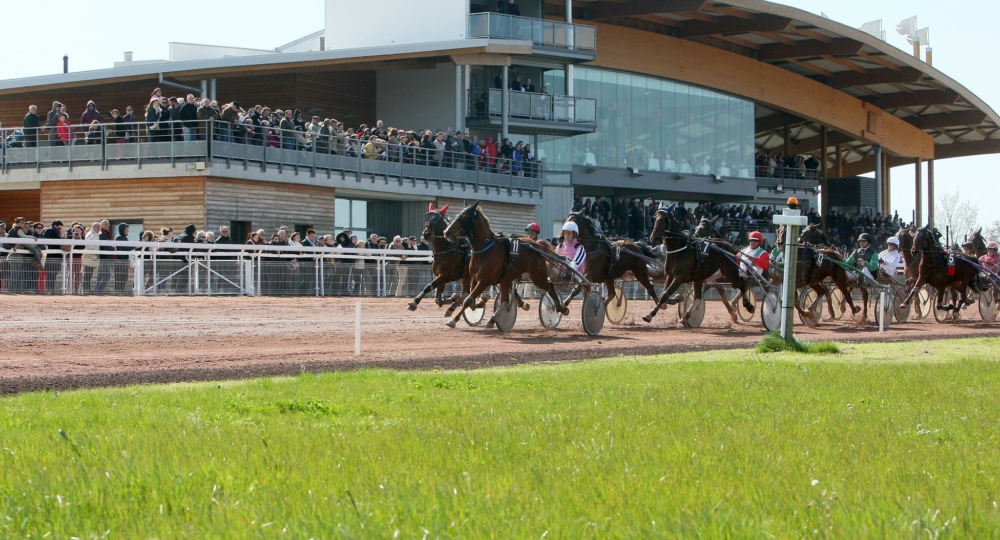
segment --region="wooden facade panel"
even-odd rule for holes
[[[156,230],[167,227],[179,230],[192,223],[201,229],[205,224],[205,177],[192,177],[188,178],[172,178],[44,182],[41,188],[41,213],[44,221],[60,219],[67,223],[75,221],[90,223],[104,219],[142,221],[142,229]]]
[[[4,190],[0,191],[0,220],[7,224],[8,228],[12,226],[14,218],[21,217],[31,221],[40,221],[41,217],[40,189],[27,189],[25,190]]]
[[[284,225],[292,228],[296,225],[311,225],[321,234],[334,234],[335,189],[327,187],[209,178],[206,184],[206,207],[209,230],[216,230],[223,225],[229,225],[231,221],[250,222],[252,230],[263,229],[271,234]]]
[[[362,122],[372,126],[376,121],[376,73],[372,71],[347,71],[342,72],[297,74],[295,89],[295,105],[302,111],[307,122],[311,115],[306,112],[311,109],[320,110],[314,114],[322,118],[335,118],[345,123],[345,128],[358,127]]]
[[[522,234],[525,227],[535,220],[536,210],[535,206],[484,201],[479,204],[490,221],[491,226],[494,231],[505,235],[514,234]],[[453,218],[474,200],[468,199],[460,199],[438,198],[435,204],[438,209],[447,203],[451,205],[448,214]]]
[[[63,90],[39,92],[26,95],[8,96],[0,97],[0,120],[5,128],[18,128],[22,126],[24,117],[27,113],[30,105],[37,105],[43,124],[54,100],[64,103],[68,109],[70,121],[74,124],[78,124],[89,100],[94,100],[106,121],[111,121],[110,111],[117,108],[123,115],[127,106],[131,105],[137,117],[144,116],[153,89],[159,86],[156,78],[147,81],[121,83]],[[176,95],[167,88],[163,88],[166,95]],[[183,92],[176,89],[176,94]]]

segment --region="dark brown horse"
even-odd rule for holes
[[[476,299],[491,286],[499,286],[501,302],[510,302],[512,283],[526,273],[536,288],[549,294],[557,311],[568,315],[568,309],[563,306],[555,288],[548,278],[548,260],[538,251],[549,252],[548,246],[523,238],[515,240],[521,244],[516,255],[512,251],[515,239],[496,235],[491,228],[488,218],[482,211],[478,201],[463,210],[444,231],[445,238],[454,243],[467,238],[472,247],[472,256],[469,265],[469,272],[472,278],[471,292],[466,298],[454,318],[447,322],[449,327],[455,328],[462,312],[476,304]]]
[[[451,304],[444,316],[450,316],[471,289],[471,278],[468,271],[469,254],[470,250],[466,242],[450,242],[444,236],[444,231],[448,224],[446,217],[449,205],[446,205],[440,209],[434,209],[434,203],[429,203],[422,237],[431,244],[433,255],[432,271],[435,277],[407,306],[410,311],[416,310],[421,300],[436,288],[435,303],[441,307],[446,301],[443,296],[446,285],[461,280],[462,290],[451,298]]]
[[[921,255],[918,277],[911,291],[904,301],[904,305],[908,305],[917,291],[926,284],[935,288],[937,292],[937,310],[956,311],[969,304],[967,293],[970,286],[976,283],[978,270],[968,263],[971,259],[957,253],[949,253],[940,244],[934,230],[926,226],[916,231],[911,249],[912,253]],[[960,302],[956,305],[954,301],[947,306],[943,305],[946,289],[950,287],[961,295]],[[954,263],[949,266],[949,260]]]
[[[608,292],[608,303],[616,298],[614,282],[630,272],[652,297],[656,298],[656,293],[650,281],[647,259],[657,259],[657,257],[648,247],[626,240],[611,241],[598,233],[591,218],[582,213],[570,213],[566,221],[576,223],[580,231],[578,240],[586,251],[585,278],[594,283],[604,283]],[[582,289],[589,294],[589,287],[580,283],[570,296],[570,300]]]
[[[653,244],[663,243],[667,255],[665,267],[665,288],[656,305],[651,312],[643,317],[643,321],[650,322],[663,305],[672,305],[678,303],[679,298],[672,297],[679,287],[686,283],[693,283],[696,301],[701,300],[704,283],[718,273],[722,274],[735,288],[739,289],[744,308],[750,313],[755,312],[755,307],[746,296],[746,281],[739,273],[738,267],[720,251],[710,248],[708,242],[693,239],[682,231],[673,214],[675,204],[668,207],[662,207],[656,212],[650,240]]]
[[[732,245],[729,241],[724,238],[725,233],[715,226],[717,222],[703,217],[692,233],[692,238],[711,242],[731,255],[738,260],[739,249]],[[736,310],[729,300],[722,285],[717,282],[709,282],[705,286],[715,289],[734,323],[739,323],[739,316]],[[761,276],[768,280],[769,270],[764,270]]]
[[[981,233],[982,227],[975,229],[970,229],[966,236],[966,241],[972,243],[975,254],[977,258],[987,255],[986,242]]]
[[[817,302],[825,296],[831,321],[834,317],[834,309],[833,300],[822,283],[828,279],[832,281],[848,303],[854,315],[862,309],[854,304],[851,292],[851,281],[846,270],[830,261],[845,261],[839,251],[829,246],[829,239],[817,224],[809,224],[801,230],[798,240],[796,289],[809,286],[817,295]],[[809,311],[803,310],[796,302],[796,307],[807,321],[812,319],[814,306],[809,306]],[[785,230],[783,225],[778,229],[778,237],[783,246]],[[867,310],[862,320],[866,320]]]

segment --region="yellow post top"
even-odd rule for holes
[[[794,208],[798,206],[799,202],[797,198],[795,197],[789,197],[787,200],[787,205]]]

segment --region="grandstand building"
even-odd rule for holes
[[[199,95],[249,108],[259,104],[340,120],[348,128],[377,122],[409,130],[454,128],[474,136],[530,143],[542,169],[536,174],[321,155],[299,149],[257,147],[228,140],[156,141],[140,137],[121,144],[50,146],[44,133],[35,148],[5,144],[0,185],[0,219],[91,221],[104,218],[132,223],[131,232],[192,223],[212,230],[227,224],[238,238],[241,232],[283,224],[315,229],[418,233],[428,201],[439,206],[481,199],[496,229],[518,233],[528,221],[539,221],[546,235],[556,232],[575,195],[776,205],[794,193],[806,207],[816,207],[828,180],[874,172],[876,209],[891,214],[888,167],[914,163],[915,177],[893,180],[921,183],[921,162],[931,162],[926,187],[916,191],[933,203],[933,160],[1000,152],[999,117],[985,102],[931,65],[864,32],[801,10],[760,0],[516,0],[520,16],[497,12],[496,0],[436,0],[433,10],[418,2],[389,2],[391,9],[361,9],[349,2],[326,0],[326,29],[270,51],[171,42],[169,60],[117,62],[111,69],[0,81],[0,119],[5,130],[20,127],[30,104],[37,104],[42,120],[54,100],[67,104],[74,124],[92,99],[107,123],[111,109],[132,106],[141,124],[153,87],[169,96]],[[761,166],[757,152],[815,157],[809,169]]]

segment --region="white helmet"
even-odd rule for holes
[[[576,223],[572,222],[565,222],[562,228],[562,231],[570,231],[579,236],[579,229]]]
[[[898,247],[899,247],[899,242],[898,238],[894,236],[887,239],[887,244],[892,244]]]

